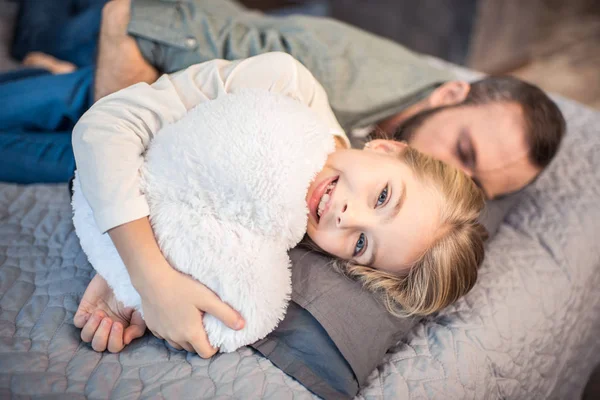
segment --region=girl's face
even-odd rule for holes
[[[435,237],[440,224],[439,220],[440,198],[432,189],[421,183],[408,166],[398,157],[406,145],[398,142],[383,140],[374,140],[364,150],[348,149],[336,151],[329,156],[324,168],[310,185],[306,198],[309,211],[307,234],[323,250],[340,258],[392,273],[401,273],[419,258]]]

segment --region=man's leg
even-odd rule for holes
[[[65,23],[69,15],[72,0],[41,1],[35,0],[21,0],[19,3],[19,11],[17,17],[13,42],[11,49],[11,55],[18,60],[23,60],[28,53],[34,51],[40,51],[48,53],[48,49],[44,48],[44,43],[50,42],[47,31],[49,27],[60,27]]]
[[[94,94],[95,100],[139,82],[153,83],[158,77],[158,71],[147,62],[142,55],[134,39],[126,34],[130,16],[131,0],[112,0],[103,7],[102,17]]]
[[[0,115],[0,130],[9,132],[18,131],[69,131],[81,116],[91,105],[91,96],[93,77],[93,67],[86,67],[69,74],[57,75],[32,71],[32,76],[22,77],[9,73],[7,78],[0,86]],[[4,79],[4,75],[0,75],[0,80]],[[28,96],[23,96],[24,92]]]
[[[24,68],[20,69],[11,70],[6,72],[0,73],[0,89],[3,84],[10,82],[28,78],[32,78],[38,76],[43,76],[49,73],[47,69],[39,68]]]
[[[2,131],[0,135],[0,181],[23,184],[38,183],[52,183],[67,182],[74,172],[75,168],[75,162],[71,144],[71,132],[10,132]]]
[[[80,67],[94,64],[100,24],[100,19],[102,6],[107,0],[92,0],[88,1],[74,0],[56,0],[50,1],[28,0],[21,0],[19,12],[12,49],[12,55],[19,60],[25,60],[28,54],[35,52],[40,52],[74,64]]]
[[[93,67],[86,67],[69,74],[55,75],[37,70],[28,70],[0,75],[0,80],[4,80],[0,87],[0,128],[0,180],[18,183],[67,182],[76,168],[71,143],[71,130],[79,118],[91,105],[91,94],[93,75]]]

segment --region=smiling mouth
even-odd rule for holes
[[[339,178],[334,179],[327,187],[320,200],[316,212],[317,218],[317,222],[321,221],[320,220],[322,215],[326,212],[328,204],[331,199],[331,195],[336,185]]]

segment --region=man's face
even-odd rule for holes
[[[525,122],[521,108],[517,103],[494,102],[481,105],[466,105],[442,108],[428,116],[409,136],[409,144],[420,151],[461,169],[471,176],[484,191],[489,199],[521,189],[534,179],[541,169],[531,163],[528,157],[528,147],[525,136]]]

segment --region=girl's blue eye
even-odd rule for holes
[[[378,198],[376,206],[378,207],[384,204],[387,199],[388,195],[388,189],[389,188],[385,187],[380,194]]]
[[[363,250],[366,244],[366,238],[364,234],[365,233],[361,233],[358,240],[356,244],[355,250],[353,256],[355,257],[360,254]]]

